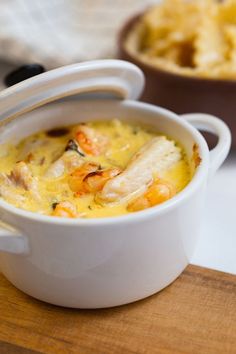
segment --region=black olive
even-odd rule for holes
[[[66,146],[65,151],[76,151],[80,156],[85,157],[85,154],[82,152],[80,150],[78,144],[74,141],[76,140],[70,139]]]
[[[139,130],[137,127],[134,127],[133,130],[133,135],[137,135]]]
[[[48,131],[47,130],[47,135],[51,137],[60,137],[68,134],[69,133],[69,129],[65,128],[54,128],[56,129],[52,129]]]
[[[44,67],[42,65],[38,64],[29,64],[21,66],[17,69],[16,69],[11,72],[4,78],[4,82],[5,86],[9,87],[27,79],[40,74],[46,71]]]
[[[53,204],[52,202],[52,208],[54,211],[59,203],[58,202],[54,202]]]

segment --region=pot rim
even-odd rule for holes
[[[186,187],[175,196],[169,200],[159,205],[149,208],[145,210],[123,215],[113,217],[93,218],[82,219],[84,218],[71,219],[45,215],[40,214],[36,212],[27,211],[16,207],[7,202],[0,198],[0,212],[4,211],[11,214],[13,216],[29,219],[32,221],[58,225],[79,226],[87,226],[91,227],[104,226],[114,224],[140,222],[146,219],[149,219],[153,217],[157,217],[163,214],[171,211],[176,208],[185,200],[191,197],[208,173],[209,157],[209,150],[206,142],[202,135],[196,128],[176,114],[164,108],[141,102],[125,100],[120,103],[129,109],[130,108],[138,108],[154,113],[163,115],[170,121],[174,121],[190,133],[199,147],[199,152],[202,160],[200,165],[199,165],[195,174]]]

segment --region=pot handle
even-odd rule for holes
[[[3,228],[0,228],[0,252],[4,252],[14,254],[19,254],[23,255],[28,253],[29,251],[28,241],[26,237],[22,235],[8,230]]]
[[[183,118],[199,130],[200,130],[215,134],[218,138],[217,144],[210,152],[210,162],[209,177],[212,177],[215,173],[218,170],[225,160],[229,152],[231,145],[231,134],[229,129],[227,125],[220,119],[214,116],[208,114],[198,113],[194,113],[192,114],[185,114],[180,116]]]

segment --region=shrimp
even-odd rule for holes
[[[72,191],[79,195],[90,193],[95,193],[101,191],[107,181],[113,178],[122,171],[118,168],[110,168],[101,170],[100,166],[98,164],[90,162],[85,162],[82,166],[78,168],[69,175],[68,183]]]
[[[68,178],[68,182],[70,189],[74,192],[83,194],[85,192],[84,187],[84,179],[90,174],[92,174],[99,170],[99,165],[95,163],[89,162],[85,162],[84,164],[76,169],[70,174]]]
[[[160,175],[171,167],[181,159],[181,153],[179,148],[175,146],[174,142],[169,140],[162,136],[163,137],[155,137],[143,146],[133,158],[125,170],[120,174],[107,182],[98,197],[101,202],[110,203],[114,203],[128,201],[137,196],[143,194],[156,176],[162,177]]]
[[[97,171],[86,176],[84,180],[84,184],[83,186],[85,191],[89,193],[95,193],[102,190],[107,181],[110,180],[116,176],[121,173],[121,169],[116,167],[114,168],[110,168],[102,170]]]
[[[46,179],[47,178],[56,178],[61,177],[64,173],[69,172],[69,173],[74,169],[79,166],[83,164],[84,161],[82,156],[75,151],[73,150],[68,150],[63,153],[61,157],[54,162],[48,169],[45,174]]]
[[[174,196],[177,192],[175,187],[170,183],[164,180],[158,179],[157,180],[153,182],[153,183],[142,196],[140,196],[128,204],[127,209],[132,212],[146,209],[162,203],[168,200]]]
[[[107,147],[109,142],[108,137],[98,132],[92,128],[85,125],[78,125],[80,126],[76,127],[75,134],[75,138],[78,143],[83,151],[87,154],[95,156],[99,156],[100,155],[105,151]]]
[[[38,189],[38,183],[37,179],[33,176],[29,168],[25,162],[23,161],[18,161],[15,166],[11,172],[9,176],[9,178],[15,185],[20,187],[27,191],[30,191],[31,195],[33,196],[39,200],[40,199],[40,195]]]
[[[51,215],[53,216],[69,218],[75,218],[79,217],[79,215],[76,208],[72,203],[68,201],[66,201],[57,203],[56,204],[53,211]]]
[[[99,170],[98,166],[93,169],[94,164],[88,163],[87,165],[83,166],[72,173],[69,179],[69,185],[72,191],[76,192],[78,196],[83,194],[90,193],[94,194],[102,190],[106,182],[118,175],[121,171],[118,167],[113,168],[109,168],[104,170]],[[89,167],[91,169],[89,172]]]

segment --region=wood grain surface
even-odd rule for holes
[[[181,276],[170,286],[158,294],[133,304],[105,310],[72,310],[49,305],[33,299],[19,291],[0,274],[0,354],[6,354],[62,353],[91,354],[163,354],[236,354],[236,276],[190,265]]]

